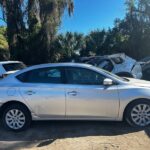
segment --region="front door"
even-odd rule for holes
[[[108,87],[103,85],[103,81],[106,77],[94,71],[87,69],[79,68],[75,68],[71,67],[73,68],[66,68],[67,81],[66,90],[66,113],[67,117],[84,118],[88,117],[89,118],[115,118],[118,116],[119,106],[119,100],[117,88],[117,85],[113,85]]]

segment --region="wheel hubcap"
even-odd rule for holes
[[[131,113],[131,117],[134,123],[139,126],[146,126],[150,124],[150,105],[146,104],[138,104],[140,105],[137,105],[132,109]]]
[[[9,110],[6,115],[5,119],[8,126],[13,129],[19,129],[23,127],[25,123],[25,116],[23,112],[17,109],[12,109],[14,110]]]

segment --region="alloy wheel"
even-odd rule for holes
[[[134,106],[131,112],[131,117],[133,122],[137,125],[142,127],[146,126],[150,124],[150,105],[146,104],[139,104],[135,106]]]
[[[20,110],[16,109],[11,109],[13,110],[9,110],[6,114],[5,119],[6,123],[8,126],[10,128],[15,130],[20,129],[24,126],[26,120],[25,117],[24,113]]]

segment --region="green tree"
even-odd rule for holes
[[[148,0],[127,0],[127,13],[125,19],[123,19],[119,25],[120,30],[122,31],[123,35],[124,36],[128,37],[128,39],[124,44],[124,48],[127,48],[123,50],[129,55],[137,59],[140,59],[149,55],[150,55],[150,49],[149,51],[150,43],[150,21],[150,1]]]
[[[72,0],[30,0],[26,1],[20,0],[0,0],[0,3],[3,10],[5,21],[6,19],[7,25],[7,29],[8,41],[11,54],[11,58],[21,60],[28,64],[33,64],[49,62],[51,61],[51,53],[50,46],[51,48],[51,43],[55,38],[56,33],[59,26],[61,22],[61,17],[66,7],[68,8],[69,15],[72,13],[73,9],[73,4]]]
[[[104,48],[103,45],[105,41],[106,37],[106,31],[104,30],[94,30],[96,31],[92,31],[85,37],[86,45],[82,50],[81,53],[82,56],[87,56],[94,55],[98,54],[96,55],[102,55],[106,53]]]
[[[78,33],[74,32],[76,33],[67,32],[66,34],[62,34],[58,35],[58,36],[55,42],[54,43],[53,48],[53,52],[55,52],[55,55],[59,56],[59,58],[57,57],[56,56],[57,60],[58,61],[70,61],[72,59],[76,59],[78,56],[79,58],[80,52],[83,48],[85,46],[85,42],[83,34]]]
[[[9,59],[10,53],[9,55],[8,45],[6,33],[6,27],[0,27],[0,61],[7,60]]]

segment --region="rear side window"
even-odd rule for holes
[[[63,81],[62,70],[59,68],[40,68],[42,69],[37,69],[26,72],[21,74],[16,77],[16,78],[22,82],[31,83],[54,83],[56,84],[63,83]]]
[[[8,72],[9,71],[20,70],[25,68],[26,66],[22,63],[10,63],[8,64],[3,64],[4,69]]]

